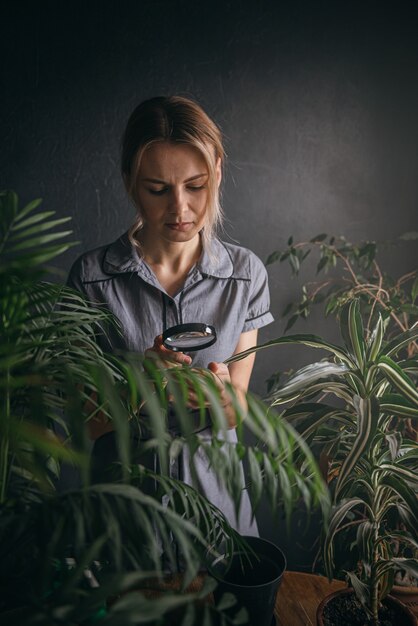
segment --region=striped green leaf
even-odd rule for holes
[[[352,586],[356,596],[368,613],[370,614],[370,609],[368,609],[370,602],[370,589],[368,585],[361,581],[357,575],[354,572],[348,571],[346,573]]]
[[[328,528],[324,538],[323,547],[323,557],[327,576],[331,579],[333,577],[334,569],[334,543],[335,535],[340,531],[344,521],[350,512],[357,507],[365,507],[369,515],[373,515],[368,504],[362,498],[354,497],[348,500],[344,500],[332,510]]]
[[[332,419],[337,421],[342,424],[351,426],[351,421],[346,412],[341,409],[336,409],[325,405],[316,409],[307,410],[305,407],[301,410],[301,407],[316,406],[312,403],[306,403],[302,405],[297,405],[291,409],[285,411],[283,415],[290,423],[299,420],[295,427],[305,440],[309,440],[310,436],[318,432],[320,425]]]
[[[340,327],[341,333],[347,348],[354,356],[357,364],[360,370],[363,370],[365,362],[366,347],[364,339],[364,332],[363,325],[360,313],[358,300],[351,300],[342,308],[340,319]]]
[[[417,580],[418,576],[418,559],[395,557],[391,559],[394,564],[397,568],[406,572]]]
[[[400,394],[390,393],[386,393],[380,399],[380,410],[391,415],[397,416],[401,416],[413,419],[418,419],[418,406]]]
[[[325,362],[319,362],[311,364],[300,369],[283,385],[276,390],[271,397],[272,399],[292,396],[308,386],[319,381],[323,381],[324,387],[328,381],[332,381],[336,378],[342,378],[349,368],[344,364],[340,364]]]
[[[382,354],[388,357],[392,357],[396,355],[402,348],[408,345],[412,342],[418,340],[418,326],[416,326],[409,330],[402,333],[385,345],[385,346],[382,350]]]
[[[285,395],[283,398],[277,391],[265,400],[269,401],[274,406],[280,405],[295,400],[303,400],[304,398],[311,397],[317,394],[331,394],[341,399],[349,405],[352,404],[351,388],[344,382],[341,383],[332,381],[327,381],[309,385],[299,391],[295,391],[292,395]]]
[[[403,371],[401,367],[388,356],[382,355],[377,362],[377,366],[388,380],[405,396],[416,406],[418,407],[418,392],[412,379]]]
[[[380,483],[390,488],[397,496],[400,501],[406,509],[411,521],[415,526],[415,530],[418,526],[418,502],[415,491],[407,485],[406,481],[392,474],[382,476]]]
[[[398,476],[401,479],[405,480],[411,484],[415,484],[418,488],[418,479],[417,468],[410,468],[402,466],[400,462],[396,464],[394,463],[384,463],[379,466],[376,470],[377,473],[388,472],[392,475]]]
[[[388,443],[391,460],[394,460],[398,456],[401,444],[402,438],[400,432],[395,432],[391,433],[386,433],[385,438]],[[381,409],[382,411],[382,405],[380,405]],[[386,450],[385,455],[386,457]]]
[[[382,344],[384,332],[384,324],[381,315],[379,314],[377,322],[375,328],[374,328],[370,338],[367,354],[367,358],[369,362],[374,362],[379,354]]]
[[[322,349],[333,354],[349,366],[353,366],[353,361],[347,352],[338,346],[335,345],[324,340],[319,336],[308,334],[300,334],[298,335],[291,335],[278,338],[259,345],[232,356],[225,360],[224,362],[228,364],[238,361],[245,358],[249,355],[264,349],[279,345],[294,344],[307,345],[305,346]]]
[[[357,526],[357,535],[356,539],[357,545],[359,549],[360,557],[368,563],[371,563],[373,559],[374,539],[374,528],[372,523],[368,519]]]
[[[336,488],[336,497],[348,479],[352,477],[352,472],[357,463],[368,448],[375,434],[377,428],[379,415],[379,404],[376,398],[358,398],[357,407],[357,431],[355,439],[349,452],[342,465],[338,478]]]

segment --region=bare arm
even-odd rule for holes
[[[232,384],[244,413],[247,409],[246,395],[249,385],[250,379],[254,364],[255,358],[255,352],[244,359],[233,363],[228,367],[223,363],[209,363],[208,368],[216,375],[221,393],[223,397],[225,413],[228,422],[229,428],[235,428],[237,424],[236,414],[230,398],[223,384],[227,382]],[[234,354],[241,352],[256,345],[257,342],[258,330],[256,329],[241,334],[237,345],[235,349]]]

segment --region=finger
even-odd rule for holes
[[[229,376],[229,370],[226,364],[222,362],[218,363],[219,362],[210,362],[208,365],[208,369],[213,373],[217,374],[219,376]]]
[[[162,335],[158,335],[154,340],[154,344],[152,348],[147,349],[145,352],[145,356],[151,358],[155,358],[156,355],[163,360],[168,361],[172,363],[184,365],[190,365],[192,361],[192,358],[182,352],[177,352],[169,349],[164,346],[162,342]]]

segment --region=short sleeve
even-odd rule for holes
[[[265,267],[259,258],[255,255],[251,253],[251,261],[250,265],[251,271],[251,292],[249,300],[248,308],[242,332],[245,332],[263,327],[275,321],[270,311],[270,297],[268,283],[268,275]]]
[[[74,263],[71,268],[67,278],[66,284],[73,289],[77,290],[83,294],[85,294],[85,290],[83,285],[82,274],[82,257],[79,257]]]

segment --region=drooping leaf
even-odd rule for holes
[[[316,243],[324,241],[327,237],[328,236],[326,233],[322,233],[317,235],[310,240],[311,243]]]
[[[224,362],[228,364],[241,360],[251,354],[267,348],[270,348],[278,345],[293,344],[298,344],[321,349],[332,353],[349,366],[353,364],[353,362],[348,353],[342,348],[324,340],[318,336],[307,334],[300,334],[296,335],[291,335],[272,340],[241,352],[226,359]]]
[[[329,579],[332,579],[334,568],[334,543],[335,535],[339,532],[346,517],[351,511],[357,507],[365,507],[371,513],[369,506],[363,499],[354,497],[347,500],[343,501],[332,510],[328,528],[323,541],[323,551],[324,563],[327,575]]]
[[[397,416],[401,416],[413,419],[418,419],[418,406],[407,398],[400,394],[392,393],[384,393],[380,399],[380,410],[391,415]]]
[[[412,380],[402,369],[398,364],[389,357],[384,355],[381,355],[376,365],[383,373],[388,380],[410,401],[418,408],[418,393],[416,386]]]
[[[366,349],[364,338],[364,330],[359,308],[358,300],[350,300],[344,307],[341,313],[340,324],[341,333],[344,339],[346,346],[350,352],[354,355],[359,368],[362,370],[364,366]]]
[[[369,362],[374,362],[379,354],[382,345],[384,330],[384,325],[383,320],[381,315],[379,314],[377,322],[373,331],[371,335],[367,353],[367,357]]]
[[[353,470],[359,460],[371,444],[378,425],[379,411],[379,404],[376,398],[358,398],[358,404],[357,419],[358,419],[356,436],[351,448],[343,463],[339,473],[336,488],[336,494],[338,495],[344,485],[352,476]]]

